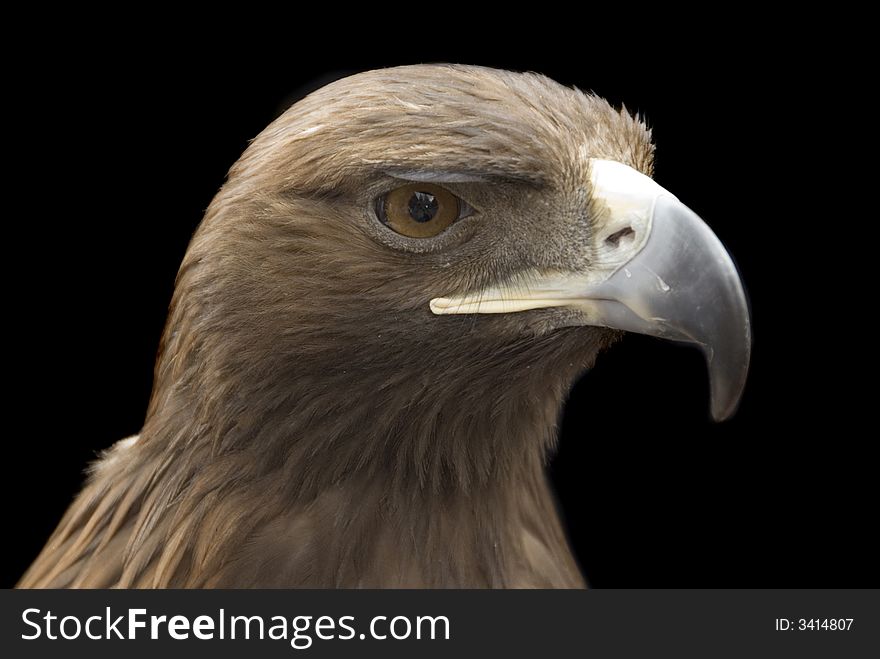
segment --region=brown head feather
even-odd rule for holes
[[[650,174],[653,148],[644,125],[600,100],[536,75],[460,66],[418,66],[363,73],[328,85],[292,107],[252,142],[211,204],[181,266],[158,359],[152,398],[138,443],[108,453],[21,586],[577,586],[583,584],[564,539],[542,468],[555,439],[555,423],[569,386],[616,334],[596,328],[559,328],[559,309],[484,316],[433,316],[427,302],[438,295],[471,291],[530,268],[590,267],[582,248],[592,231],[588,158],[612,158]],[[373,201],[399,178],[440,179],[479,211],[474,221],[462,221],[430,244],[402,238],[377,223]]]

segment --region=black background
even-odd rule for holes
[[[675,52],[665,44],[598,44],[575,32],[550,38],[551,49],[511,35],[508,44],[379,55],[372,39],[319,48],[285,46],[252,50],[220,36],[214,46],[172,51],[162,38],[129,44],[128,37],[83,38],[52,51],[47,64],[12,68],[22,91],[14,94],[8,161],[7,198],[17,209],[7,214],[7,379],[4,477],[6,537],[1,585],[11,586],[39,550],[82,482],[82,469],[98,450],[139,431],[149,395],[153,362],[176,270],[201,214],[249,140],[300,94],[348,72],[402,63],[452,61],[540,72],[645,114],[657,142],[656,179],[705,218],[732,252],[741,270],[753,308],[754,350],[749,382],[737,417],[719,426],[709,421],[706,372],[699,352],[632,335],[602,357],[596,369],[575,386],[562,421],[560,449],[551,467],[575,552],[594,587],[859,587],[880,585],[875,569],[876,541],[869,539],[877,508],[867,434],[854,419],[865,406],[845,369],[864,359],[828,285],[856,234],[816,205],[823,194],[819,156],[828,147],[820,123],[805,116],[814,93],[829,82],[812,70],[808,52],[771,52],[762,34],[748,34],[728,44],[708,35]]]

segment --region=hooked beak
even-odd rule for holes
[[[607,209],[596,220],[589,273],[527,273],[516,281],[459,297],[435,298],[429,303],[434,314],[505,313],[552,307],[568,307],[581,311],[578,324],[601,326],[697,344],[703,352],[709,369],[712,417],[719,422],[734,414],[745,385],[750,356],[751,340],[749,311],[743,286],[733,261],[718,238],[697,215],[650,178],[621,163],[595,159],[591,161],[592,197]]]

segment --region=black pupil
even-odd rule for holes
[[[413,192],[408,205],[409,212],[411,219],[416,222],[423,223],[431,221],[436,215],[439,205],[434,195],[424,192]]]

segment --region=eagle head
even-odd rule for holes
[[[218,446],[253,441],[254,424],[281,413],[296,434],[320,436],[320,445],[308,441],[307,453],[329,455],[333,478],[364,465],[398,464],[397,476],[439,483],[448,476],[468,480],[488,477],[503,459],[516,464],[519,452],[541,452],[553,442],[552,422],[571,383],[623,329],[694,342],[708,354],[713,391],[713,414],[720,419],[732,413],[744,383],[749,348],[747,308],[736,270],[719,241],[692,212],[652,180],[653,144],[644,123],[597,97],[561,86],[546,77],[477,67],[434,65],[371,71],[333,82],[292,106],[253,141],[210,206],[183,262],[158,368],[152,412],[159,415],[174,390],[197,391]],[[516,447],[507,435],[514,426],[542,429]],[[300,442],[286,438],[275,450],[295,453]]]
[[[733,262],[717,238],[691,210],[652,180],[653,145],[644,123],[595,96],[562,86],[545,77],[469,66],[423,65],[365,72],[327,85],[295,104],[253,140],[210,205],[181,265],[156,367],[153,393],[140,439],[110,452],[55,537],[62,560],[48,552],[24,583],[128,585],[583,585],[555,512],[543,470],[561,406],[573,383],[624,330],[698,344],[708,358],[714,417],[731,415],[743,389],[749,356],[749,319],[745,296]]]

